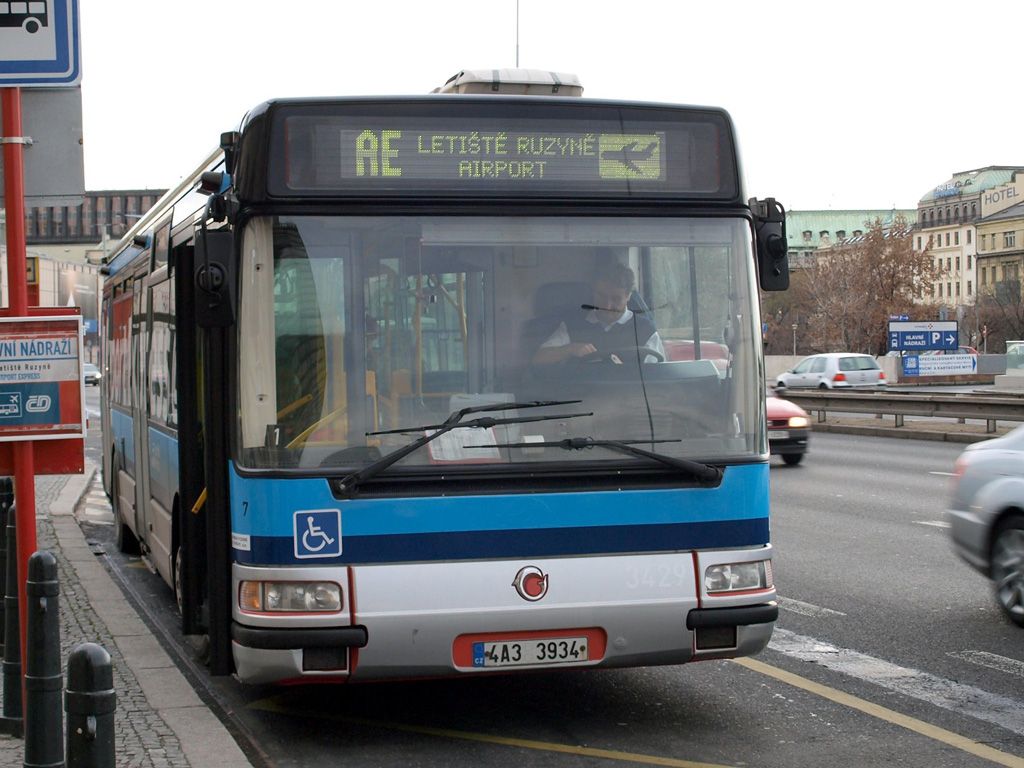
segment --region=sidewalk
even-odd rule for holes
[[[36,507],[38,547],[52,552],[57,557],[60,580],[61,643],[65,677],[68,654],[77,643],[88,641],[99,643],[110,653],[114,667],[114,682],[117,699],[115,745],[118,768],[248,768],[251,764],[218,718],[200,698],[128,602],[86,540],[75,516],[75,508],[89,491],[97,468],[87,461],[85,475],[36,477]],[[0,734],[0,768],[21,767],[24,759],[24,741]]]

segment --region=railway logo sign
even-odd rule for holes
[[[78,0],[20,0],[0,3],[0,87],[65,87],[77,84],[80,78],[80,60]]]
[[[341,514],[339,509],[329,509],[327,510],[301,510],[294,513],[294,553],[296,558],[300,559],[337,557],[342,553]]]

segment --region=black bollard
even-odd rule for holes
[[[115,768],[114,732],[114,714],[116,707],[116,695],[113,689],[113,674],[110,656],[103,647],[94,643],[81,643],[73,649],[68,660],[68,678],[65,705],[67,716],[67,768]]]
[[[26,587],[27,611],[27,644],[25,664],[24,753],[23,765],[27,768],[64,768],[63,742],[56,734],[63,733],[62,710],[62,688],[59,607],[59,585],[57,560],[49,551],[37,551],[29,559]]]
[[[22,685],[21,670],[20,625],[18,602],[17,557],[15,524],[16,516],[15,510],[13,506],[8,509],[6,532],[6,593],[4,597],[5,624],[4,629],[4,657],[2,663],[3,701],[3,713],[0,717],[0,732],[21,736],[22,732]]]

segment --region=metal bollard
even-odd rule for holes
[[[27,611],[27,657],[25,661],[24,768],[64,768],[63,741],[54,735],[63,733],[61,655],[59,613],[59,585],[57,560],[49,551],[37,551],[29,559],[26,587]]]
[[[115,768],[114,734],[114,714],[116,707],[116,695],[113,689],[113,674],[110,656],[103,647],[94,643],[81,643],[73,649],[68,660],[68,677],[65,705],[67,716],[67,768]]]
[[[8,510],[6,533],[6,587],[4,599],[5,622],[4,627],[4,657],[2,663],[3,701],[3,713],[0,717],[0,731],[18,736],[22,735],[22,690],[20,644],[20,625],[18,604],[17,559],[15,522],[16,518],[15,510],[12,505]]]

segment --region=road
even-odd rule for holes
[[[110,526],[97,519],[84,525],[91,538],[106,544],[108,564],[128,588],[129,597],[179,653],[181,666],[214,697],[256,761],[271,766],[580,766],[615,764],[690,766],[971,766],[1024,764],[1024,633],[1004,620],[993,605],[987,582],[954,558],[941,515],[950,473],[960,446],[819,433],[812,437],[811,452],[802,465],[790,468],[773,458],[772,487],[776,578],[782,596],[780,621],[770,648],[756,659],[649,669],[561,673],[341,687],[257,688],[240,686],[231,679],[210,679],[176,628],[171,591],[137,561],[117,554]]]

